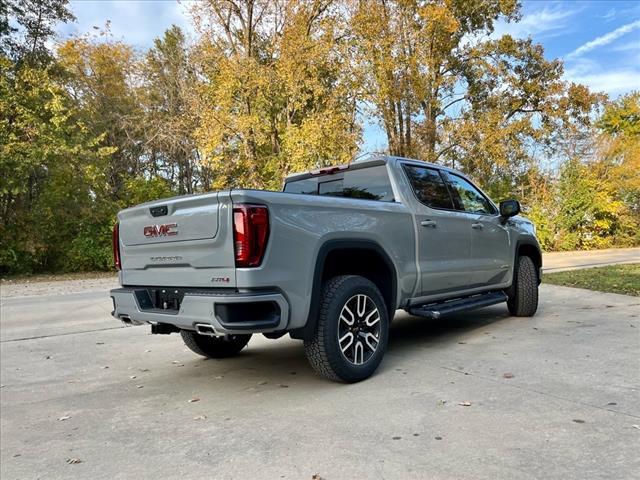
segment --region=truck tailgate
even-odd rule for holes
[[[122,265],[122,284],[147,286],[236,287],[233,233],[231,226],[232,208],[229,192],[216,192],[208,194],[173,198],[145,204],[121,211],[118,216]]]

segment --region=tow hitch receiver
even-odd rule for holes
[[[173,333],[179,333],[180,329],[175,326],[170,324],[158,323],[151,324],[151,334],[158,334],[167,335]]]

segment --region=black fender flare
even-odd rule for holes
[[[542,267],[543,263],[542,256],[542,252],[538,242],[535,238],[524,237],[517,240],[515,248],[514,257],[514,279],[517,273],[517,269],[519,252],[521,247],[524,246],[532,247],[537,253],[539,261],[538,278],[538,284],[542,283],[541,282],[542,274]]]
[[[382,258],[388,268],[392,273],[392,281],[390,305],[386,307],[392,310],[387,313],[391,319],[397,305],[397,272],[395,266],[390,257],[383,247],[378,243],[369,239],[331,239],[323,243],[319,249],[316,259],[313,277],[311,300],[309,304],[309,309],[305,326],[289,332],[291,337],[295,339],[310,339],[314,334],[317,322],[318,307],[322,290],[322,278],[326,259],[331,252],[338,250],[349,249],[366,250],[375,252]]]

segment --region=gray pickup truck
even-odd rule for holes
[[[152,334],[180,333],[187,346],[197,354],[217,358],[235,355],[245,347],[253,333],[275,339],[287,333],[293,338],[303,340],[307,358],[318,373],[334,381],[353,382],[365,379],[376,370],[386,350],[390,323],[397,309],[403,309],[413,315],[433,318],[504,302],[513,316],[531,316],[536,313],[542,261],[533,223],[520,216],[520,204],[514,200],[502,201],[498,207],[461,172],[416,160],[378,155],[348,164],[287,176],[283,191],[231,190],[173,198],[144,204],[119,212],[113,235],[114,257],[122,287],[111,291],[115,317],[130,325],[150,324]]]

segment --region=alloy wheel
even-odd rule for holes
[[[355,365],[361,365],[367,362],[375,353],[380,343],[381,323],[380,312],[372,299],[364,294],[357,294],[348,299],[344,305],[339,316],[338,335],[338,343],[343,356],[351,363]]]

